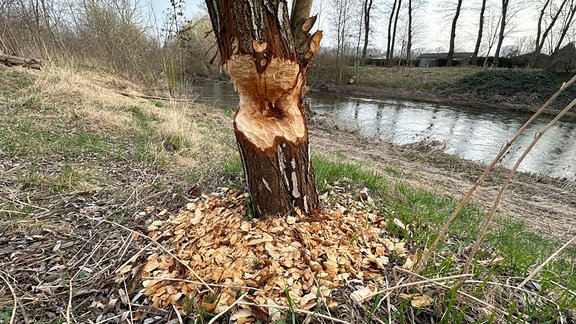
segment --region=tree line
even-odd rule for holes
[[[424,51],[447,52],[447,66],[454,64],[453,56],[456,51],[473,52],[469,64],[475,64],[480,56],[493,56],[492,64],[497,65],[501,57],[531,52],[530,66],[536,67],[542,54],[553,54],[569,43],[576,41],[576,0],[440,0],[436,1],[426,0],[317,0],[316,8],[327,9],[319,14],[327,16],[325,28],[333,31],[332,35],[334,47],[330,49],[338,58],[345,53],[354,58],[355,64],[365,64],[369,55],[382,57],[392,65],[398,64],[399,59],[409,61]],[[443,20],[442,32],[446,34],[447,44],[432,49],[416,45],[425,41],[426,27],[432,16],[438,16]],[[512,46],[504,47],[506,38],[508,43],[513,42]],[[521,36],[513,37],[514,33]],[[376,19],[378,24],[374,25]]]
[[[488,63],[498,65],[502,55],[506,56],[531,52],[529,66],[540,67],[543,54],[555,53],[576,40],[576,0],[314,0],[311,12],[317,14],[317,19],[326,36],[317,60],[336,69],[335,81],[342,82],[342,68],[348,64],[364,65],[373,58],[381,58],[389,65],[410,64],[422,52],[447,52],[446,65],[454,65],[453,53],[460,51],[473,52],[470,63],[474,65],[480,56]],[[219,72],[216,66],[208,64],[217,55],[211,24],[206,12],[193,19],[185,16],[184,0],[171,0],[170,5],[159,18],[155,16],[150,4],[134,0],[0,0],[0,53],[66,62],[103,68],[149,84],[164,80],[172,92],[177,92],[184,78]],[[427,24],[432,16],[440,16],[444,24],[441,29],[446,35],[447,43],[432,49],[426,47]],[[523,29],[528,20],[534,26],[528,35]],[[514,46],[504,46],[513,39]],[[511,37],[522,32],[523,37]],[[489,62],[487,56],[493,56]]]
[[[157,18],[150,4],[133,0],[0,0],[0,53],[94,67],[122,75],[135,81],[152,85],[164,81],[171,92],[178,92],[185,76],[200,73],[208,74],[212,68],[206,60],[197,60],[204,56],[214,44],[213,37],[206,37],[206,33],[211,30],[211,23],[207,16],[190,19],[185,16],[184,0],[171,0],[168,8]]]

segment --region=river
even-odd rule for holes
[[[531,116],[527,114],[504,112],[492,109],[473,109],[418,102],[359,98],[344,96],[312,93],[310,97],[314,111],[333,120],[338,127],[348,130],[354,130],[367,137],[377,138],[400,145],[414,143],[424,140],[437,140],[445,143],[445,152],[465,159],[487,163],[491,162],[502,147]],[[576,179],[576,123],[567,121],[560,121],[545,134],[521,164],[520,170],[554,177]],[[198,101],[227,109],[235,109],[238,104],[238,97],[231,84],[201,82],[195,82],[192,90],[198,94]],[[503,166],[512,167],[516,161],[538,132],[550,121],[552,117],[541,117],[526,130],[502,161]]]

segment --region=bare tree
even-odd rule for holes
[[[456,8],[454,16],[452,20],[450,39],[450,43],[448,52],[447,57],[447,63],[446,61],[447,66],[452,66],[453,64],[453,58],[455,43],[456,31],[458,18],[459,18],[463,0],[457,0]]]
[[[541,53],[547,38],[564,9],[564,7],[569,0],[562,0],[558,8],[552,9],[552,0],[546,0],[542,6],[539,16],[537,26],[537,32],[535,44],[535,48],[531,58],[529,66],[531,67],[537,65],[538,63],[539,54]],[[547,26],[543,26],[545,18],[545,14],[550,11],[553,11]]]
[[[493,64],[497,67],[499,63],[500,56],[500,52],[506,33],[506,29],[508,21],[509,16],[508,15],[510,0],[501,0],[501,4],[500,25],[500,30],[498,34],[498,38],[495,52]]]
[[[373,4],[373,0],[364,0],[363,7],[364,29],[364,41],[363,45],[362,54],[361,65],[365,65],[366,61],[367,49],[369,41],[370,28],[370,24],[371,12]]]
[[[393,28],[394,18],[397,11],[396,8],[399,7],[399,1],[402,1],[400,0],[394,0],[390,13],[388,20],[387,41],[387,46],[386,59],[390,61],[393,57],[393,38],[392,33],[393,35]]]
[[[302,107],[302,94],[307,72],[313,58],[317,53],[322,36],[321,32],[309,34],[316,17],[309,17],[311,0],[296,0],[289,19],[286,0],[254,0],[214,1],[206,0],[224,70],[231,76],[240,97],[240,105],[235,115],[234,128],[251,198],[253,214],[257,216],[270,215],[283,215],[297,208],[305,212],[318,208],[319,203],[314,174],[309,155],[308,131]]]
[[[407,35],[406,56],[406,62],[407,66],[410,66],[411,64],[412,41],[413,27],[413,2],[412,0],[408,0],[408,18]]]
[[[562,11],[561,26],[558,32],[558,38],[556,42],[553,52],[557,52],[561,48],[565,38],[569,30],[574,27],[576,11],[576,0],[570,0],[565,10]]]
[[[392,38],[390,42],[390,60],[393,58],[394,54],[394,48],[396,40],[397,29],[400,11],[401,10],[402,0],[398,0],[397,6],[396,7],[396,11],[394,19],[394,23],[392,33]]]
[[[487,41],[486,44],[487,49],[486,50],[485,58],[483,63],[483,67],[486,67],[488,64],[488,58],[492,50],[498,39],[499,35],[500,25],[501,21],[501,17],[492,10],[489,10],[489,14],[487,16],[488,20],[486,25],[485,23],[485,32]]]
[[[336,62],[335,62],[337,71],[338,83],[342,83],[342,76],[344,67],[346,64],[346,59],[347,53],[351,47],[349,43],[349,37],[351,33],[351,29],[353,25],[352,20],[352,8],[353,10],[352,0],[335,0],[333,3],[334,16],[332,20],[333,25],[336,32]]]
[[[477,65],[478,55],[482,41],[484,29],[485,12],[486,8],[487,0],[482,0],[481,3],[481,7],[479,17],[478,31],[474,51],[472,55],[470,60],[470,64]]]

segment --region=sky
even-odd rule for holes
[[[416,17],[420,26],[415,36],[413,48],[422,48],[430,51],[447,50],[449,38],[451,19],[439,5],[446,0],[428,0],[425,7],[420,10],[420,17]],[[459,25],[456,42],[456,51],[473,51],[477,31],[474,25],[478,19],[476,11],[464,10],[459,20]],[[507,36],[503,45],[516,45],[521,37],[534,34],[536,14],[533,9],[529,8],[518,14],[523,16]],[[384,48],[386,40],[386,13],[379,12],[373,20],[373,31],[371,37],[371,47]],[[204,7],[204,0],[186,0],[185,4],[186,10],[186,15],[188,19],[206,14]],[[335,42],[329,31],[329,23],[326,18],[327,14],[320,13],[320,18],[316,27],[324,30],[325,34],[322,45],[329,46]],[[170,0],[149,0],[158,20],[162,21],[163,13],[170,5]],[[321,10],[329,10],[331,0],[315,1],[315,6],[322,5]],[[473,1],[465,0],[464,6]]]

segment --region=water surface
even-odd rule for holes
[[[446,143],[445,152],[465,159],[487,163],[491,162],[501,148],[532,115],[527,114],[504,112],[492,109],[476,109],[407,101],[371,99],[322,94],[311,94],[312,108],[318,113],[332,118],[339,128],[359,131],[363,136],[376,137],[399,145],[413,143],[425,140],[438,140]],[[576,126],[574,122],[560,121],[544,135],[523,162],[519,170],[557,177],[567,177],[576,180]],[[194,83],[194,91],[198,93],[200,101],[224,108],[235,109],[238,105],[238,97],[230,83]],[[550,121],[552,117],[541,117],[526,130],[502,161],[503,166],[511,167],[536,135]]]

